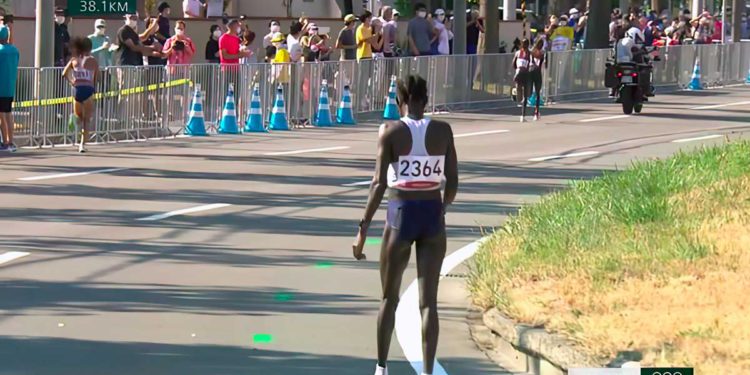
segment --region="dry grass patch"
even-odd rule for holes
[[[704,149],[693,154],[680,154],[669,160],[635,165],[632,169],[593,181],[574,184],[573,189],[552,195],[523,210],[498,231],[476,256],[469,281],[475,303],[485,307],[497,306],[509,316],[525,323],[544,325],[547,330],[566,334],[588,352],[601,357],[605,361],[624,349],[644,352],[644,365],[682,365],[695,367],[699,374],[750,374],[750,203],[750,143],[738,142],[721,147]]]

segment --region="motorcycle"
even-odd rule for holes
[[[617,62],[611,61],[606,63],[605,86],[613,90],[616,98],[616,102],[621,103],[624,114],[641,113],[644,103],[648,101],[648,97],[654,97],[655,88],[651,84],[652,80],[651,78],[653,67],[650,61],[660,61],[659,55],[655,56],[651,59],[648,54],[657,50],[653,47],[649,47],[644,50],[648,53],[642,57],[643,63],[629,62]]]

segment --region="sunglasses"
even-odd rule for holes
[[[97,29],[104,29],[107,27],[105,26],[96,26]]]

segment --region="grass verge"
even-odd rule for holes
[[[538,203],[524,208],[491,236],[475,257],[471,267],[469,286],[475,303],[485,308],[495,306],[512,318],[524,323],[544,325],[547,330],[565,334],[589,353],[604,358],[613,358],[620,350],[637,350],[644,353],[644,365],[683,365],[695,367],[699,374],[750,374],[750,202],[750,142],[742,141],[675,155],[669,159],[636,163],[628,170],[610,173],[591,181],[574,182],[570,189],[546,196]]]

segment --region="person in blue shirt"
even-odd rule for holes
[[[18,74],[19,56],[19,52],[17,48],[9,43],[10,31],[6,26],[0,26],[0,77],[4,77],[0,82],[0,132],[2,132],[2,141],[0,145],[0,151],[16,152],[16,147],[13,141],[13,126],[12,106],[16,90],[16,85]]]

